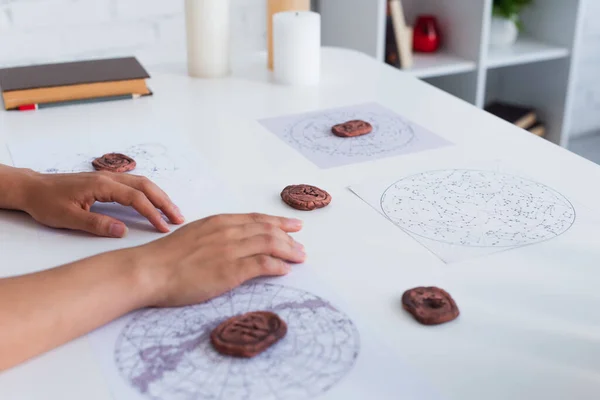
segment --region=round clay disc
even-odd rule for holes
[[[284,202],[293,208],[304,211],[308,211],[325,207],[330,203],[332,199],[329,193],[321,189],[310,185],[302,184],[300,185],[292,185],[285,187],[281,193],[281,197]]]
[[[136,166],[136,162],[131,158],[125,155],[118,153],[109,153],[92,161],[92,164],[95,170],[100,171],[106,171],[120,173],[127,172],[133,170]]]
[[[332,127],[332,133],[340,137],[355,137],[360,136],[371,133],[373,128],[371,124],[365,121],[359,120],[353,120],[338,124]]]
[[[405,292],[402,297],[402,304],[404,309],[414,316],[419,323],[426,325],[435,325],[440,324],[454,320],[459,316],[459,310],[453,298],[445,290],[435,287],[416,287]]]
[[[287,325],[277,314],[266,311],[256,311],[232,317],[222,323],[213,330],[211,334],[211,342],[216,351],[224,355],[237,357],[250,358],[259,354],[274,344],[286,335],[287,331]]]

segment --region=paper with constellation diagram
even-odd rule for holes
[[[229,212],[226,203],[229,197],[224,185],[214,177],[199,156],[184,139],[172,134],[166,139],[163,134],[147,132],[141,133],[90,135],[44,138],[28,140],[12,141],[8,146],[15,166],[29,168],[39,172],[51,174],[94,171],[92,160],[104,154],[113,152],[122,153],[131,157],[136,161],[136,167],[130,174],[146,176],[162,188],[180,209],[188,221],[207,216],[207,212],[214,213]],[[112,216],[126,223],[130,229],[127,240],[136,240],[156,239],[155,230],[147,220],[130,207],[124,207],[114,203],[96,203],[91,210]],[[38,236],[78,235],[74,232],[40,227]],[[214,196],[221,198],[219,202],[211,201]],[[198,209],[198,204],[203,204],[202,208]]]
[[[390,110],[376,103],[368,103],[353,106],[260,120],[261,124],[320,168],[328,168],[432,149],[450,145],[451,143],[430,131],[404,118]],[[374,129],[371,133],[357,137],[343,138],[335,136],[331,131],[332,126],[351,120],[362,120],[370,123]]]
[[[228,293],[203,304],[179,308],[142,310],[126,316],[90,334],[92,347],[102,367],[115,400],[180,400],[184,399],[205,400],[302,400],[316,398],[326,400],[359,400],[371,398],[381,400],[431,400],[440,398],[431,386],[414,373],[397,354],[382,345],[367,323],[355,315],[320,284],[306,264],[284,277],[251,281]],[[286,336],[264,352],[249,360],[223,356],[214,350],[210,342],[210,331],[229,316],[257,310],[275,311],[288,325]]]
[[[208,172],[207,168],[200,163],[197,153],[189,150],[190,146],[184,139],[170,134],[167,139],[164,135],[144,133],[137,134],[122,134],[84,135],[78,136],[43,138],[10,142],[8,146],[14,165],[18,167],[26,167],[44,173],[93,172],[92,160],[106,153],[122,153],[131,157],[136,161],[136,167],[130,174],[145,176],[156,181],[203,182],[209,182],[214,179]]]
[[[449,263],[544,242],[566,235],[571,238],[584,237],[598,230],[597,218],[592,217],[589,210],[568,198],[553,188],[532,178],[495,168],[467,168],[455,167],[403,174],[392,180],[354,185],[349,188],[378,212],[432,252],[445,262]],[[577,215],[585,214],[584,220],[575,224],[576,210],[577,205]]]

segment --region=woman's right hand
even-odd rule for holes
[[[260,214],[225,214],[213,216],[191,223],[168,236],[142,246],[131,249],[135,265],[139,266],[139,275],[148,295],[145,306],[171,307],[200,303],[220,295],[238,286],[248,280],[261,276],[275,276],[287,274],[290,270],[290,263],[302,263],[305,259],[304,247],[293,239],[288,233],[299,231],[302,227],[302,221]]]

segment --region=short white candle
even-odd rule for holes
[[[218,78],[230,74],[230,0],[186,0],[185,5],[187,44],[188,72],[190,76],[204,78]]]
[[[307,11],[290,11],[273,14],[273,41],[274,75],[276,82],[288,85],[315,85],[319,83],[321,62],[320,58],[321,36],[321,19],[318,13]]]

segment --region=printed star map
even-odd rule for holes
[[[274,284],[253,283],[244,285],[226,294],[205,303],[193,306],[165,309],[147,309],[139,312],[122,331],[116,343],[114,359],[122,377],[140,393],[153,400],[240,400],[261,399],[288,400],[313,398],[328,390],[343,378],[353,367],[359,354],[360,342],[357,329],[348,317],[325,300],[302,290]],[[222,321],[232,316],[258,310],[272,311],[278,314],[288,325],[288,333],[284,338],[254,358],[246,359],[223,356],[216,352],[210,342],[210,333]]]
[[[401,179],[388,188],[381,197],[381,209],[390,220],[406,231],[420,237],[453,245],[477,247],[515,247],[545,241],[560,235],[569,229],[575,220],[575,211],[571,203],[561,194],[546,186],[517,176],[491,171],[465,170],[442,170],[425,172]]]

